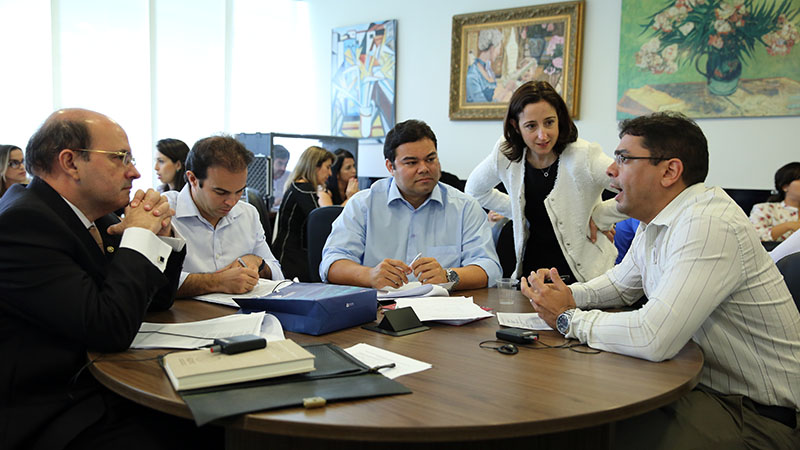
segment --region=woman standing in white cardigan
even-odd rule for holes
[[[512,218],[516,265],[512,278],[526,276],[533,270],[556,267],[562,276],[567,275],[567,283],[592,279],[613,266],[617,251],[610,238],[596,236],[596,230],[611,230],[614,223],[627,218],[616,210],[616,200],[601,201],[601,192],[609,186],[610,179],[605,173],[612,160],[598,145],[578,138],[577,129],[570,117],[565,102],[548,82],[534,81],[521,85],[512,96],[504,123],[504,136],[497,141],[491,154],[472,171],[464,191],[476,198],[482,206]],[[499,182],[503,183],[508,195],[494,189]]]

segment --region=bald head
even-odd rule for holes
[[[34,175],[41,176],[51,173],[54,168],[58,154],[64,149],[71,149],[75,150],[92,148],[93,136],[101,132],[120,134],[127,140],[124,130],[115,122],[107,116],[90,110],[75,108],[57,110],[50,115],[29,140],[26,150],[26,169]],[[81,157],[88,160],[90,156],[88,153],[81,153]]]

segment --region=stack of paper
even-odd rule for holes
[[[504,313],[498,312],[497,315],[498,321],[501,326],[520,328],[532,330],[553,330],[544,320],[539,317],[538,313]]]
[[[423,284],[418,281],[413,281],[396,288],[386,287],[378,291],[377,296],[378,300],[385,300],[409,297],[431,297],[429,296],[444,297],[449,296],[448,288],[447,284],[451,283],[441,285],[437,284]]]
[[[396,310],[405,307],[411,307],[414,311],[420,321],[437,321],[453,325],[460,325],[472,321],[489,317],[493,315],[474,304],[472,297],[426,297],[422,298],[403,298],[397,299]]]
[[[213,344],[213,339],[248,334],[253,334],[263,336],[269,341],[285,339],[281,325],[275,316],[261,312],[249,314],[236,314],[208,320],[182,323],[142,323],[139,332],[132,343],[131,348],[145,349],[150,348],[172,348],[193,349]]]
[[[363,343],[360,343],[344,350],[351,355],[369,367],[374,367],[387,366],[394,363],[394,367],[387,367],[377,371],[391,380],[400,376],[414,373],[430,369],[433,365],[423,362],[389,351]]]
[[[266,296],[283,287],[292,283],[292,280],[272,280],[260,278],[256,286],[249,292],[242,294],[216,293],[207,294],[195,297],[195,299],[211,303],[219,304],[239,308],[239,306],[232,298],[257,298]]]

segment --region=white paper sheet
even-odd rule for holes
[[[425,297],[421,298],[405,298],[397,299],[396,310],[405,307],[411,307],[414,311],[420,321],[443,320],[463,320],[484,318],[493,316],[492,314],[482,309],[477,305],[473,303],[472,297]]]
[[[448,285],[453,283],[437,284],[423,284],[418,281],[412,281],[397,288],[385,287],[378,291],[377,298],[381,300],[411,297],[427,297],[431,296],[444,297],[449,296]]]
[[[289,280],[272,280],[260,278],[254,289],[247,293],[241,294],[217,293],[206,294],[194,297],[197,300],[239,308],[239,306],[232,298],[254,298],[267,296],[277,289],[275,288],[287,286],[293,282]]]
[[[344,350],[369,367],[376,367],[392,363],[396,364],[394,368],[385,368],[378,371],[388,378],[393,379],[400,376],[423,371],[431,368],[432,365],[395,353],[363,343],[360,343]]]
[[[502,326],[521,328],[531,330],[553,330],[544,320],[539,317],[538,313],[507,313],[497,312],[498,323]]]
[[[228,337],[248,334],[263,335],[268,341],[284,339],[282,327],[276,318],[263,312],[248,314],[235,314],[218,318],[201,321],[181,323],[156,323],[144,322],[133,342],[131,348],[145,349],[150,348],[172,348],[193,349],[212,344],[214,338]],[[193,337],[177,336],[175,335],[197,336]]]

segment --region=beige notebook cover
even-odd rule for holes
[[[171,353],[164,356],[163,364],[166,372],[176,391],[208,387],[309,372],[314,370],[314,356],[293,341],[289,340],[269,341],[266,348],[231,355],[219,353],[213,353],[208,349]]]

